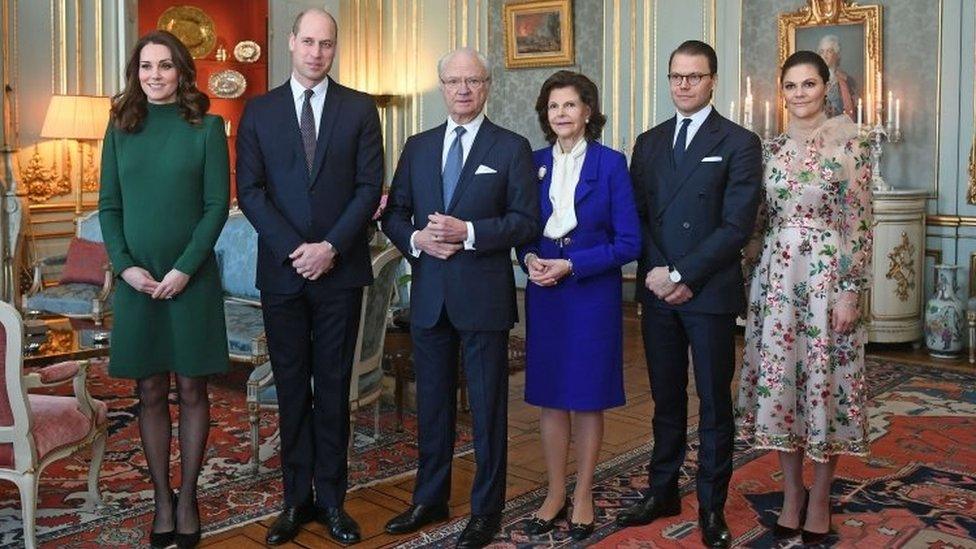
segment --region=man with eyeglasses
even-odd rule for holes
[[[528,140],[494,124],[482,113],[491,86],[487,58],[470,48],[461,48],[442,57],[437,66],[449,118],[443,125],[413,136],[405,143],[395,174],[381,228],[412,263],[411,331],[416,382],[420,457],[411,507],[387,523],[386,531],[393,535],[413,532],[428,524],[448,518],[452,455],[455,442],[459,351],[462,358],[473,420],[476,469],[471,498],[472,516],[458,540],[457,547],[484,547],[499,529],[506,481],[508,372],[507,357],[508,333],[518,318],[510,250],[535,238],[539,229],[537,184]]]
[[[761,191],[762,169],[761,146],[758,136],[719,115],[710,104],[717,77],[717,58],[714,50],[702,41],[685,41],[670,55],[668,80],[677,115],[637,137],[630,166],[642,231],[642,254],[639,261],[637,298],[643,306],[642,327],[646,359],[654,406],[653,426],[654,448],[649,470],[649,491],[642,500],[616,516],[620,526],[641,525],[682,512],[678,483],[686,452],[688,360],[689,345],[700,404],[697,491],[700,529],[706,547],[727,547],[732,539],[723,514],[731,474],[734,426],[730,387],[735,365],[734,318],[745,309],[744,286],[740,266],[741,250],[753,230]]]

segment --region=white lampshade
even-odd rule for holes
[[[98,140],[104,137],[109,118],[111,104],[109,97],[99,96],[67,95],[53,95],[48,107],[40,136],[46,138],[63,138],[85,140]]]

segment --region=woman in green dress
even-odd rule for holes
[[[194,547],[200,540],[200,520],[195,491],[209,432],[209,403],[206,376],[227,370],[228,358],[221,287],[213,248],[228,214],[229,184],[228,150],[222,118],[206,114],[210,100],[195,87],[196,72],[189,50],[173,35],[159,30],[139,39],[126,66],[126,88],[113,98],[110,123],[104,142],[99,209],[103,236],[114,272],[124,283],[117,284],[109,372],[114,376],[135,379],[140,403],[139,427],[155,497],[155,513],[150,538],[153,547]],[[179,432],[181,477],[180,498],[171,491],[169,477],[171,420],[168,405],[171,372],[175,374],[179,398]]]

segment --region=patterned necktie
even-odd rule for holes
[[[684,158],[684,155],[686,151],[687,133],[688,126],[690,125],[691,120],[690,118],[686,118],[681,121],[681,126],[673,147],[673,156],[675,167],[680,167]]]
[[[456,136],[449,149],[442,174],[443,185],[444,205],[445,211],[449,207],[461,173],[463,165],[463,146],[461,142],[461,137],[466,131],[463,126],[457,126],[454,130]]]
[[[314,117],[310,101],[314,93],[313,89],[307,89],[304,93],[305,98],[302,107],[300,128],[305,156],[307,171],[311,175],[315,155],[317,135],[316,134]]]

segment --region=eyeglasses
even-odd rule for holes
[[[684,75],[685,74],[669,73],[668,76],[669,81],[672,86],[680,86],[683,80],[687,80],[688,84],[692,86],[698,85],[701,81],[703,77],[712,75],[711,73],[703,74],[696,73]]]
[[[448,89],[453,90],[459,89],[463,83],[471,90],[478,90],[484,86],[490,79],[489,77],[481,78],[476,78],[472,77],[470,78],[455,78],[441,79],[441,83]]]

